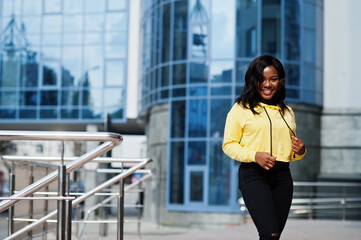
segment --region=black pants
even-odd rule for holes
[[[289,167],[289,163],[275,161],[277,162],[272,169],[267,171],[256,163],[241,163],[239,170],[239,187],[241,191],[247,208],[255,224],[259,234],[260,240],[274,239],[278,239],[282,232],[286,223],[292,201],[293,189],[293,182]],[[277,237],[271,236],[275,234],[279,235]]]

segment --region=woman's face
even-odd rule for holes
[[[263,81],[258,85],[260,86],[256,89],[263,103],[270,104],[272,103],[272,100],[279,88],[279,80],[278,73],[274,66],[271,65],[266,67],[263,71]]]

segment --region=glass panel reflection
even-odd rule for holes
[[[173,89],[172,94],[173,97],[182,97],[186,96],[186,89],[184,88],[175,88],[177,89]]]
[[[57,46],[61,45],[61,34],[53,33],[51,34],[43,34],[42,43],[45,46]]]
[[[61,118],[66,119],[77,119],[79,115],[79,110],[77,109],[62,109],[61,112]]]
[[[235,28],[236,30],[235,21],[235,13],[234,9],[236,9],[235,0],[225,0],[221,1],[217,0],[212,0],[212,25],[211,34],[212,32],[211,49],[212,59],[217,58],[233,58],[235,54],[235,48],[234,50],[235,42]]]
[[[16,114],[16,110],[14,109],[0,109],[0,118],[2,119],[6,119],[15,118]]]
[[[206,96],[207,94],[207,89],[209,88],[205,87],[192,87],[191,89],[190,87],[189,93],[190,91],[190,96]]]
[[[86,87],[102,87],[103,85],[103,69],[104,55],[102,46],[98,45],[94,46],[88,46],[84,47],[84,67],[85,65],[84,79],[83,86]]]
[[[249,62],[241,62],[237,61],[236,64],[236,84],[244,84],[244,80],[245,74],[248,68],[249,64]]]
[[[197,99],[193,100],[189,100],[188,121],[188,133],[189,137],[205,137],[207,132],[207,99]]]
[[[58,62],[51,62],[47,61],[49,62],[44,62],[43,69],[43,85],[46,86],[55,86],[57,85],[60,67]]]
[[[230,174],[231,168],[231,160],[223,153],[222,148],[222,141],[211,141],[210,144],[210,154],[209,177],[209,189],[208,196],[210,205],[228,205],[230,198],[230,183],[232,180],[230,179],[231,173]]]
[[[63,44],[66,45],[81,45],[83,40],[82,38],[83,38],[81,33],[64,33],[63,36]]]
[[[62,91],[61,101],[61,105],[66,106],[74,106],[79,104],[79,98],[80,92],[75,90],[67,90],[69,91],[63,90],[65,91]]]
[[[126,44],[127,42],[127,33],[125,32],[117,32],[113,33],[105,33],[105,43],[108,44]]]
[[[284,40],[285,44],[285,55],[286,59],[291,60],[299,60],[300,54],[300,4],[298,0],[293,0],[295,1],[285,1],[285,18],[284,22],[285,26]]]
[[[0,94],[0,105],[3,106],[8,106],[6,107],[14,106],[14,108],[17,104],[17,96],[16,91],[1,91]]]
[[[89,106],[98,108],[102,107],[102,89],[86,89],[88,90],[83,90],[83,94],[82,103],[83,106]]]
[[[196,58],[204,58],[208,56],[208,36],[209,14],[209,0],[191,0],[190,14],[191,36],[191,57]]]
[[[36,110],[24,109],[25,110],[20,110],[19,113],[19,118],[24,119],[35,119],[36,117]]]
[[[67,13],[81,13],[83,10],[83,1],[85,0],[63,0],[64,4],[64,12]]]
[[[223,61],[221,62],[215,61],[211,63],[210,71],[211,77],[210,75],[211,82],[216,83],[227,82],[231,82],[232,80],[232,74],[234,63],[235,62],[228,61],[230,62]]]
[[[192,141],[188,142],[188,164],[191,165],[204,165],[206,162],[206,142],[204,141]]]
[[[162,25],[163,23],[162,44],[163,44],[162,51],[162,62],[168,62],[170,59],[170,16],[170,3],[163,5],[163,14],[162,19],[163,17]]]
[[[104,27],[104,24],[105,18],[103,14],[93,14],[91,15],[86,15],[85,18],[85,31],[102,31]]]
[[[109,45],[105,47],[105,58],[109,59],[113,59],[126,58],[127,50],[127,46],[125,45]]]
[[[106,16],[106,21],[105,30],[108,31],[120,31],[125,32],[127,28],[127,22],[126,13],[124,12],[117,12],[113,13],[107,13]]]
[[[173,65],[173,85],[181,84],[185,84],[186,82],[186,64],[175,64],[177,65]]]
[[[104,91],[104,106],[105,108],[114,107],[124,107],[123,89],[121,88],[116,88],[112,87],[114,88],[106,88]]]
[[[46,15],[44,16],[43,17],[43,32],[46,33],[57,33],[61,32],[62,28],[61,29],[62,21],[62,16],[60,15]]]
[[[23,8],[22,8],[24,16],[25,15],[41,15],[43,11],[42,12],[43,3],[42,5],[42,0],[26,0],[28,1],[23,1]]]
[[[57,109],[41,109],[40,112],[40,118],[45,119],[56,119],[57,117]]]
[[[45,1],[44,2],[44,13],[58,13],[62,11],[62,1],[60,0],[47,0]]]
[[[37,91],[21,91],[20,93],[20,97],[19,104],[22,106],[33,106],[37,105]],[[1,105],[3,105],[2,103]]]
[[[190,83],[204,83],[208,82],[208,77],[209,67],[207,63],[203,62],[191,62],[190,65]]]
[[[293,89],[288,88],[286,92],[286,96],[287,98],[298,99],[299,97],[299,90]],[[313,93],[311,98],[310,97],[310,96],[304,98],[307,100],[309,100],[313,98],[314,98],[314,94]],[[312,99],[311,102],[313,101]]]
[[[0,87],[4,88],[9,87],[18,87],[18,77],[20,68],[19,67],[19,59],[23,58],[25,57],[21,55],[17,53],[18,54],[5,54],[1,56],[0,57],[2,57],[1,66],[1,70]]]
[[[300,79],[300,75],[299,66],[297,65],[285,64],[286,79],[286,83],[287,85],[298,86],[300,82],[299,79]]]
[[[5,16],[11,16],[12,14],[16,15],[20,15],[21,11],[21,1],[19,0],[3,0],[0,4],[2,5],[2,9],[0,6],[0,16],[1,14],[1,13]]]
[[[161,85],[162,87],[170,85],[169,84],[169,66],[163,66],[161,72],[162,70],[161,77]]]
[[[65,15],[64,18],[64,32],[81,32],[83,28],[83,16],[81,15]]]
[[[171,157],[170,176],[169,202],[172,203],[183,203],[184,201],[183,197],[184,176],[184,142],[172,142],[171,145]]]
[[[236,53],[237,57],[254,57],[257,55],[258,47],[257,40],[258,36],[257,32],[258,22],[258,0],[252,0],[254,1],[246,0],[237,0],[237,20],[236,18],[237,23],[236,28],[237,26],[236,32],[237,36],[236,47]]]
[[[84,0],[85,6],[85,12],[88,13],[104,12],[106,7],[105,0],[86,0],[85,2]]]
[[[34,63],[29,62],[29,63],[22,65],[21,72],[21,79],[20,77],[21,84],[20,82],[21,87],[37,87],[38,85],[38,78],[39,72],[38,67],[38,63],[34,62]]]
[[[171,137],[174,138],[180,138],[184,137],[185,123],[185,101],[174,101],[172,102],[171,115],[171,128],[170,126],[171,132]]]
[[[232,90],[231,92],[232,87],[230,86],[212,86],[211,91],[211,95],[214,96],[218,96],[222,95],[229,96],[232,94]]]
[[[41,18],[37,16],[33,16],[29,17],[23,17],[22,21],[22,25],[23,23],[27,34],[30,33],[39,33],[41,28]]]
[[[263,0],[262,3],[262,53],[270,54],[276,57],[280,57],[280,7],[280,0]]]
[[[110,10],[121,10],[126,8],[126,0],[108,0],[107,3],[107,9]]]
[[[41,105],[44,106],[52,106],[57,105],[58,101],[58,92],[56,91],[41,91]]]
[[[124,84],[125,78],[124,80],[125,75],[124,68],[125,68],[125,64],[123,60],[107,60],[106,63],[105,71],[106,79],[106,86],[123,86]]]
[[[83,109],[81,113],[82,113],[82,118],[87,119],[99,119],[103,118],[102,115],[102,111],[99,109],[85,108],[87,109]]]
[[[210,120],[211,118],[210,125],[211,123],[210,129],[210,133],[211,137],[218,138],[223,137],[223,133],[224,129],[225,121],[227,114],[232,105],[232,101],[229,97],[228,99],[212,99],[211,102],[211,115]]]
[[[173,49],[174,53],[173,54],[173,60],[176,60],[185,59],[187,55],[187,45],[188,17],[187,11],[188,5],[188,1],[177,1],[176,3],[175,1],[174,11],[175,9],[174,16],[174,38],[173,43],[174,41]]]
[[[195,172],[191,172],[190,177],[190,201],[195,202],[199,202],[203,201],[203,190],[204,186],[203,177],[203,172],[199,172],[193,171]]]
[[[62,86],[69,86],[67,87],[75,86],[79,86],[79,81],[81,77],[82,61],[82,53],[81,48],[77,47],[64,47],[63,50],[63,54],[62,61],[63,59],[62,74]]]

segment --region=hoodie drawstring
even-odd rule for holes
[[[297,137],[296,136],[296,135],[289,125],[288,124],[283,115],[281,111],[279,109],[279,112],[282,118],[291,132],[292,132],[293,136]],[[295,158],[296,157],[294,152],[293,157]]]
[[[270,117],[265,107],[263,107],[269,120],[270,124],[270,154],[272,157],[272,122]],[[279,112],[282,118],[289,129],[292,133],[294,137],[295,136],[296,138],[296,136],[293,130],[292,130],[287,122],[284,117],[281,111],[279,109]],[[293,155],[294,159],[295,157],[295,152]]]
[[[266,113],[270,123],[270,154],[272,157],[272,122],[267,111],[265,107],[263,107]]]

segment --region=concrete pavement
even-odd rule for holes
[[[217,229],[196,229],[176,227],[160,226],[156,224],[143,221],[141,224],[141,240],[229,240],[254,240],[258,239],[256,229],[253,224],[240,225],[224,227]],[[281,238],[283,240],[361,240],[361,221],[321,220],[303,220],[289,219]],[[116,224],[109,224],[109,235],[106,237],[99,237],[99,224],[87,224],[87,226],[82,239],[87,240],[109,240],[116,239]],[[137,233],[137,223],[125,223],[124,228],[125,232],[124,236],[124,240],[139,240]],[[7,222],[4,216],[0,220],[0,240],[6,236]],[[50,233],[47,239],[55,239],[55,235]],[[74,235],[73,239],[77,239]],[[75,225],[72,229],[75,230]]]
[[[361,240],[361,221],[345,221],[323,220],[303,220],[289,219],[281,238],[283,240],[355,240]],[[258,235],[256,229],[253,224],[250,224],[238,226],[231,226],[224,228],[203,230],[179,228],[163,227],[148,223],[142,223],[142,239],[147,240],[218,240],[222,239],[227,240],[256,240]],[[124,240],[133,240],[138,239],[134,231],[133,234],[128,227],[125,231]]]

